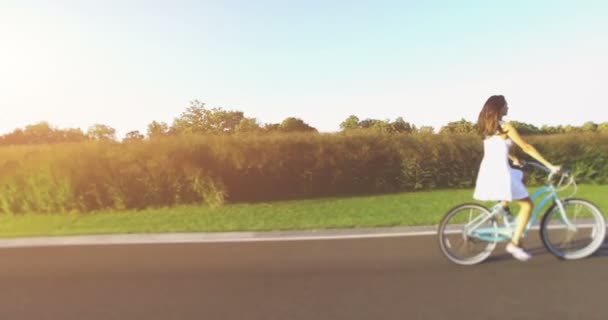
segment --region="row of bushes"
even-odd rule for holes
[[[227,202],[249,202],[424,190],[439,188],[457,188],[473,186],[483,151],[480,137],[470,134],[391,134],[358,132],[338,134],[303,134],[212,136],[184,136],[127,143],[97,142],[52,145],[0,147],[0,213],[36,212],[49,213],[72,211],[86,212],[104,209],[121,209],[154,207],[203,202],[216,207]],[[595,133],[529,137],[530,141],[551,161],[571,167],[583,183],[608,183],[608,135]],[[534,175],[531,181],[541,181],[541,175]]]

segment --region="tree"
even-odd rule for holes
[[[142,134],[137,130],[133,131],[131,131],[127,133],[123,139],[123,142],[129,142],[140,141],[144,139],[144,135]]]
[[[394,122],[390,123],[391,130],[392,132],[405,133],[410,133],[415,130],[415,126],[413,126],[409,123],[405,121],[402,117],[398,117]]]
[[[27,125],[23,132],[26,143],[33,144],[51,143],[58,142],[57,136],[55,133],[55,129],[50,126],[47,122],[42,122],[32,125]]]
[[[430,134],[434,133],[434,128],[431,126],[423,126],[419,128],[418,132],[421,133],[426,134]]]
[[[103,141],[116,140],[115,133],[116,135],[116,130],[109,126],[101,124],[95,124],[87,129],[87,136],[92,140]]]
[[[351,115],[340,124],[340,128],[344,131],[347,130],[351,130],[360,128],[359,124],[359,120],[360,121],[358,117],[354,115]]]
[[[218,108],[207,109],[204,103],[196,100],[191,102],[190,106],[179,117],[175,119],[171,131],[178,133],[208,133],[225,134],[234,133],[240,122],[245,118],[243,112],[237,111],[228,111]]]
[[[61,136],[61,141],[66,142],[82,142],[87,140],[88,138],[87,137],[80,128],[71,128],[69,129],[65,129],[58,132]]]
[[[439,133],[478,133],[477,128],[475,124],[464,119],[460,119],[462,120],[451,122],[444,126],[440,129]]]
[[[396,118],[395,121],[386,120],[370,119],[370,118],[360,121],[358,117],[351,115],[340,124],[340,126],[343,131],[357,129],[370,129],[378,132],[391,133],[410,133],[416,130],[415,126],[414,126],[407,122],[401,117]]]
[[[262,129],[255,118],[243,118],[235,128],[235,132],[241,133],[245,133],[260,132]]]
[[[389,120],[381,120],[368,118],[363,120],[359,121],[359,128],[362,129],[369,129],[380,132],[392,132],[393,128]]]
[[[385,121],[379,120],[374,120],[372,123],[370,128],[376,132],[389,133],[393,132],[393,129],[389,120],[383,120]]]
[[[561,125],[555,126],[544,125],[540,128],[540,132],[543,134],[559,134],[564,133],[564,129]]]
[[[582,131],[585,132],[596,132],[598,129],[598,124],[590,121],[585,123],[584,123],[581,128]]]
[[[598,132],[607,133],[608,133],[608,122],[603,122],[598,125],[597,130]]]
[[[368,129],[374,127],[375,124],[381,120],[366,118],[368,119],[361,120],[359,123],[359,128],[364,129]],[[380,125],[376,125],[376,127],[382,126]]]
[[[159,138],[157,137],[167,136],[169,133],[169,129],[168,125],[164,122],[160,122],[154,121],[148,125],[147,128],[147,137],[150,139]]]
[[[8,134],[4,135],[2,140],[3,144],[8,145],[26,144],[27,142],[23,130],[19,128],[17,128],[12,132]]]
[[[511,121],[511,123],[518,133],[522,135],[531,135],[540,134],[542,131],[537,127],[531,124],[523,123],[524,122]]]
[[[302,120],[298,118],[293,117],[289,117],[282,121],[280,125],[280,130],[283,132],[317,132],[317,130],[306,123]]]
[[[566,133],[578,133],[582,132],[582,129],[583,128],[570,125],[567,125],[563,127],[563,132]]]
[[[0,143],[7,145],[28,144],[46,144],[70,142],[79,142],[86,141],[87,138],[80,129],[56,129],[46,122],[41,122],[31,125],[27,125],[25,129],[17,128],[12,132],[2,136],[0,140]]]
[[[267,132],[277,132],[281,131],[281,124],[275,123],[267,123],[269,124],[265,124],[263,130]]]

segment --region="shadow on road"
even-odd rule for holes
[[[484,262],[484,264],[491,263],[496,263],[513,260],[513,257],[504,250],[504,244],[497,247],[495,253]],[[537,245],[535,246],[531,246],[526,248],[532,255],[536,257],[548,255],[552,254],[542,245]],[[592,259],[597,258],[608,257],[608,238],[606,238],[601,246],[596,253],[586,259]]]

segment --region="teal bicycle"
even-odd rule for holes
[[[525,238],[536,222],[540,212],[548,203],[552,204],[545,212],[540,223],[540,237],[547,250],[558,258],[568,260],[585,258],[596,252],[603,243],[606,235],[606,224],[604,216],[598,207],[585,199],[570,198],[578,191],[573,175],[566,172],[559,174],[554,173],[545,167],[535,162],[527,162],[524,167],[535,167],[548,173],[547,184],[539,189],[530,196],[535,205],[530,220],[522,236]],[[466,265],[472,265],[480,263],[487,259],[496,247],[498,243],[510,241],[516,226],[516,222],[513,216],[498,203],[489,209],[481,205],[473,203],[466,203],[457,206],[448,211],[440,223],[438,229],[439,244],[442,252],[449,260],[457,264]],[[558,193],[571,188],[573,192],[567,197],[562,199]]]

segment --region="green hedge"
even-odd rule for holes
[[[356,132],[345,134],[292,134],[216,136],[185,136],[126,143],[92,142],[57,145],[0,147],[0,213],[38,212],[44,213],[154,207],[203,202],[215,207],[227,202],[248,202],[381,193],[447,188],[472,187],[483,151],[481,139],[473,134],[383,134],[367,132]],[[608,135],[603,134],[565,135],[529,137],[530,141],[551,161],[571,167],[582,183],[607,183],[608,177]],[[542,175],[534,175],[532,181],[542,181]]]

